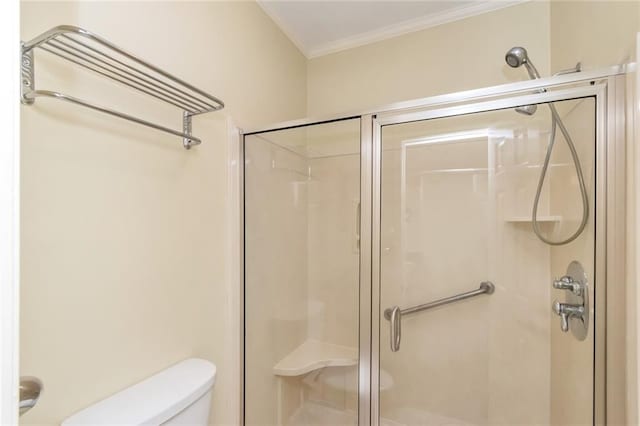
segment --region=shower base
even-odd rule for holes
[[[357,424],[356,412],[349,410],[342,410],[331,407],[315,401],[307,401],[301,406],[300,406],[284,426],[353,426]],[[411,412],[413,413],[407,413],[409,418],[416,417],[417,422],[412,420],[408,423],[404,423],[384,418],[380,418],[380,426],[408,426],[418,424],[427,424],[431,426],[475,426],[471,423],[434,414],[420,412],[422,413]]]
[[[303,405],[299,407],[286,424],[286,426],[352,426],[357,425],[357,421],[356,412],[349,410],[342,410],[327,406],[321,403],[312,401],[306,401]],[[379,425],[384,426],[404,426],[406,425],[382,418]]]

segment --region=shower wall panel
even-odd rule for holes
[[[357,285],[359,274],[359,203],[360,197],[359,154],[345,154],[310,159],[312,179],[309,186],[308,251],[308,289],[310,306],[317,306],[322,314],[309,317],[309,338],[356,349],[358,340],[359,312],[357,308],[359,295]],[[357,404],[357,365],[346,368],[337,386],[329,386],[326,381],[318,380],[318,384],[310,394],[310,398],[330,402],[334,408],[355,412]],[[323,372],[319,380],[326,376],[328,372]]]
[[[487,142],[485,138],[477,141],[452,144],[428,144],[393,148],[388,145],[383,154],[383,185],[381,266],[382,272],[381,282],[390,284],[381,288],[381,300],[389,300],[404,308],[452,295],[457,292],[472,289],[488,276],[488,224],[490,207],[486,198],[488,181],[487,168]],[[437,424],[456,421],[466,425],[488,423],[489,354],[489,300],[479,300],[418,314],[402,320],[402,349],[397,354],[389,352],[389,328],[385,320],[381,333],[381,416],[406,424]],[[384,383],[382,377],[392,377],[392,382]],[[446,226],[453,222],[455,227]]]
[[[495,186],[494,238],[489,249],[494,255],[491,262],[492,276],[499,288],[491,297],[491,318],[488,324],[491,336],[489,403],[489,424],[511,424],[528,425],[549,424],[551,383],[550,370],[551,355],[550,332],[550,248],[536,238],[531,229],[531,210],[540,171],[539,162],[544,156],[547,143],[546,134],[542,129],[544,121],[519,117],[512,111],[506,111],[506,117],[512,124],[500,126],[498,134],[490,139],[493,155]],[[548,216],[549,190],[540,195],[540,216]]]
[[[312,179],[309,186],[308,225],[308,289],[310,303],[318,303],[322,308],[322,317],[312,318],[309,325],[309,337],[315,339],[352,347],[357,342],[358,328],[358,310],[353,308],[358,305],[358,288],[352,284],[358,280],[359,238],[359,163],[360,159],[358,155],[346,155],[310,159]]]

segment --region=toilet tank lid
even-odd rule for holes
[[[215,365],[208,361],[202,359],[192,358],[183,361],[82,410],[63,421],[61,425],[97,425],[101,424],[118,425],[139,425],[160,424],[170,419],[182,411],[211,389],[215,381],[216,369]]]

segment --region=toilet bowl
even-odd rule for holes
[[[130,426],[153,425],[174,425],[207,426],[210,408],[211,394],[215,382],[216,366],[208,361],[194,358],[185,360],[78,412],[62,422],[63,426],[95,425]]]

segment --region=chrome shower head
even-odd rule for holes
[[[507,52],[505,56],[505,60],[510,67],[516,68],[526,63],[528,59],[528,55],[526,50],[522,47],[513,47]]]
[[[506,63],[511,67],[516,68],[524,65],[531,79],[535,79],[540,78],[538,71],[529,59],[528,54],[525,48],[516,46],[507,51],[505,58]],[[537,109],[537,105],[533,104],[516,108],[516,112],[529,116],[534,115]]]
[[[531,79],[541,78],[537,70],[530,60],[527,52],[525,48],[521,47],[513,47],[507,52],[505,56],[505,60],[510,67],[517,68],[524,65],[528,72]]]

